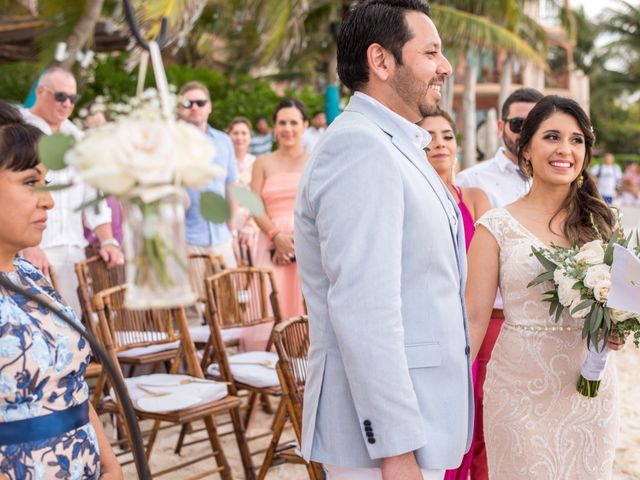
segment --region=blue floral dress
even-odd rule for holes
[[[0,423],[15,421],[46,415],[81,404],[88,399],[88,387],[85,381],[85,372],[90,359],[89,344],[53,313],[20,295],[0,288]],[[90,422],[83,426],[48,439],[0,446],[0,472],[13,480],[31,479],[36,480],[63,479],[99,479],[99,451],[95,432]],[[17,258],[14,262],[15,272],[0,273],[16,283],[49,297],[71,317],[79,321],[72,309],[62,303],[62,299],[45,278],[34,266],[25,260]]]

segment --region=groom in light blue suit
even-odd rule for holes
[[[296,255],[309,314],[311,342],[305,395],[302,450],[304,458],[323,463],[329,479],[441,479],[445,469],[457,467],[471,442],[473,409],[468,337],[463,297],[466,269],[463,227],[459,210],[443,183],[427,161],[424,149],[431,137],[415,124],[436,108],[444,78],[451,74],[451,66],[441,52],[441,42],[425,3],[418,0],[367,0],[357,5],[342,25],[338,40],[338,69],[342,82],[355,92],[346,110],[329,126],[305,167],[298,193],[295,214]]]

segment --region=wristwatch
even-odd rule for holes
[[[113,238],[109,238],[102,241],[101,240],[100,246],[103,247],[107,246],[108,245],[112,245],[116,247],[120,247],[120,244],[117,239]]]

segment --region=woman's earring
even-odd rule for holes
[[[525,160],[523,163],[523,168],[525,176],[530,179],[533,175],[533,171],[532,166],[530,160]]]
[[[582,174],[580,174],[580,175],[577,179],[576,184],[577,182],[577,188],[580,189],[583,187],[584,183],[584,178]]]

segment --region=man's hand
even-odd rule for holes
[[[381,461],[381,470],[383,480],[423,480],[423,476],[414,456],[413,451],[396,456],[383,458]]]
[[[113,245],[105,245],[100,248],[99,253],[100,257],[106,262],[108,268],[112,268],[124,264],[124,256],[121,250],[117,246]]]
[[[39,247],[32,247],[24,249],[21,253],[23,258],[31,263],[42,272],[45,276],[49,277],[49,268],[50,264],[46,255],[43,250]]]

